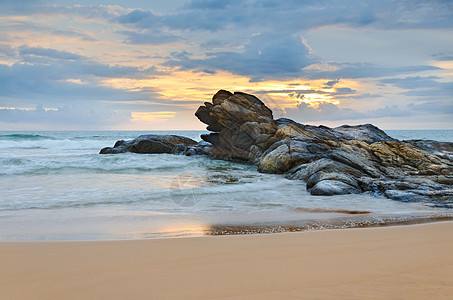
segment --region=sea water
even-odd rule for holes
[[[272,232],[327,228],[338,228],[377,225],[421,218],[441,218],[451,213],[448,209],[437,208],[427,203],[405,203],[387,199],[381,196],[369,194],[330,196],[312,196],[306,191],[304,182],[285,179],[282,175],[258,173],[256,167],[246,164],[215,160],[202,156],[188,156],[164,154],[140,154],[128,153],[112,155],[99,155],[99,150],[121,139],[132,139],[142,134],[176,134],[189,137],[199,141],[202,131],[61,131],[13,132],[0,132],[0,240],[107,240],[152,238],[239,233]],[[391,136],[401,139],[432,139],[453,142],[453,131],[388,131]]]

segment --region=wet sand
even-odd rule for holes
[[[263,235],[245,235],[210,237],[101,242],[8,242],[0,243],[0,299],[142,299],[161,298],[210,299],[214,298],[267,299],[289,298],[306,299],[453,299],[453,221],[418,225],[338,230],[329,230]]]

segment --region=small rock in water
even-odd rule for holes
[[[197,142],[189,138],[180,136],[172,135],[142,135],[131,141],[126,141],[120,140],[115,143],[114,147],[109,147],[103,148],[100,152],[100,154],[115,154],[128,152],[139,153],[146,153],[150,154],[155,153],[174,153],[179,154],[183,147],[193,146],[197,144]],[[186,151],[184,149],[182,152]]]

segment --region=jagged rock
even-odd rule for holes
[[[396,140],[388,136],[385,132],[381,130],[377,127],[371,124],[364,124],[362,125],[353,126],[347,125],[343,125],[339,127],[334,128],[335,131],[340,132],[351,139],[356,140],[363,141],[367,143],[372,143],[380,141],[394,141]]]
[[[214,132],[208,135],[201,135],[202,139],[212,144],[212,156],[223,159],[233,159],[248,160],[249,152],[251,146],[257,144],[256,141],[261,134],[266,135],[273,134],[278,125],[273,119],[272,112],[263,102],[253,95],[237,92],[233,93],[221,90],[214,95],[211,106],[211,104],[200,106],[195,115],[204,123],[208,125],[207,129]],[[264,136],[260,136],[260,143],[263,144]]]
[[[142,135],[131,141],[126,141],[120,140],[115,143],[114,147],[109,147],[103,148],[100,152],[100,154],[115,154],[127,152],[142,153],[172,153],[183,151],[182,147],[195,146],[197,142],[189,138],[180,136],[172,135]]]
[[[305,181],[308,189],[313,195],[332,195],[365,192],[370,192],[403,201],[426,199],[427,201],[452,200],[453,164],[452,159],[453,143],[442,143],[431,141],[412,141],[402,142],[392,138],[375,126],[368,124],[353,126],[345,125],[334,128],[301,124],[287,118],[273,119],[271,111],[255,96],[237,92],[233,94],[227,91],[221,90],[213,97],[212,103],[206,103],[197,110],[196,115],[213,133],[201,137],[204,141],[212,142],[208,155],[222,159],[238,159],[257,165],[260,172],[275,173],[286,173],[286,177]]]
[[[406,202],[414,202],[426,200],[425,197],[419,195],[412,192],[407,191],[395,190],[389,190],[385,191],[385,196],[391,199]]]
[[[430,140],[407,140],[409,141],[404,141],[412,145],[433,153],[443,158],[453,160],[453,143],[449,142],[441,142]]]
[[[119,153],[126,152],[149,153],[170,153],[184,155],[206,155],[214,158],[228,160],[239,160],[257,165],[260,172],[285,174],[287,178],[305,182],[307,190],[314,195],[333,195],[368,192],[401,201],[430,201],[440,205],[453,205],[453,143],[415,140],[411,141],[400,141],[392,138],[383,131],[370,124],[351,126],[345,125],[334,128],[301,124],[287,118],[273,119],[272,111],[260,100],[255,96],[239,92],[232,93],[221,89],[213,97],[212,102],[205,102],[195,113],[199,120],[206,124],[210,134],[201,135],[203,142],[197,143],[190,139],[177,136],[167,136],[145,135],[131,141],[118,141],[113,148],[103,148],[100,153]]]

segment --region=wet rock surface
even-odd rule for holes
[[[127,141],[121,140],[117,141],[113,147],[109,147],[103,148],[100,152],[100,154],[115,154],[128,152],[139,153],[145,153],[149,154],[156,153],[173,153],[177,154],[184,153],[192,149],[189,148],[196,146],[197,142],[189,138],[175,135],[142,135],[133,140]]]
[[[385,132],[370,124],[351,126],[345,125],[334,128],[301,124],[287,118],[273,119],[272,111],[257,97],[243,93],[220,90],[214,96],[211,102],[207,102],[194,113],[207,127],[211,134],[203,135],[202,139],[212,144],[205,151],[209,156],[219,159],[244,161],[257,165],[260,172],[285,174],[286,178],[303,180],[312,195],[331,195],[370,192],[400,201],[432,201],[447,206],[453,206],[453,143],[420,140],[400,141],[388,136]]]
[[[244,93],[220,90],[213,96],[212,100],[199,107],[195,114],[200,121],[206,124],[210,134],[201,135],[202,141],[198,143],[186,137],[170,135],[144,135],[130,141],[118,141],[114,146],[102,149],[100,154],[111,154],[128,152],[143,153],[168,153],[184,155],[206,155],[215,159],[243,161],[257,166],[259,172],[284,174],[288,179],[301,180],[312,195],[335,195],[367,192],[401,201],[416,202],[431,202],[438,206],[453,208],[453,143],[422,140],[400,141],[389,136],[383,131],[371,124],[353,126],[345,125],[334,128],[301,124],[286,118],[274,120],[272,112],[258,97]]]

